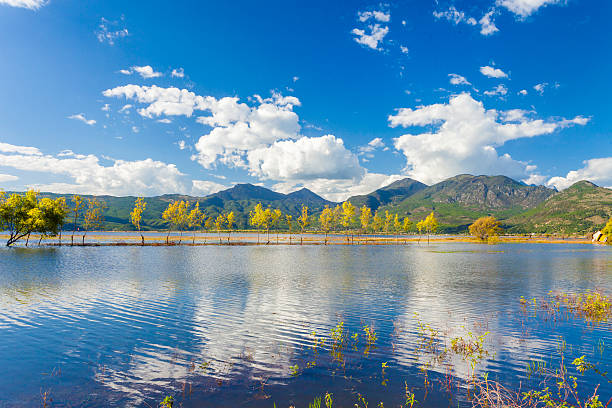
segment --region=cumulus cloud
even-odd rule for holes
[[[481,66],[480,69],[481,74],[490,78],[507,78],[508,76],[504,71],[498,68],[495,68],[491,66]]]
[[[594,158],[583,162],[585,166],[581,169],[569,171],[565,177],[552,177],[546,184],[549,186],[553,186],[560,190],[564,189],[581,180],[587,180],[603,187],[612,188],[612,157],[607,157],[603,158]]]
[[[358,21],[362,23],[372,22],[361,28],[355,28],[350,32],[355,36],[354,40],[358,43],[375,50],[382,50],[381,45],[390,28],[385,23],[390,22],[390,14],[388,11],[378,10],[372,11],[363,11],[358,13]]]
[[[508,10],[513,13],[518,17],[522,19],[527,17],[536,12],[540,8],[549,5],[565,3],[565,0],[497,0],[497,5],[504,7]]]
[[[540,83],[535,85],[534,84],[533,88],[538,94],[543,95],[544,92],[546,87],[548,86],[548,83]]]
[[[0,5],[6,5],[8,6],[24,8],[32,10],[37,10],[48,3],[48,0],[0,0]]]
[[[159,72],[155,72],[153,68],[151,66],[147,65],[145,66],[132,66],[131,69],[142,77],[147,79],[152,78],[161,77],[163,74]]]
[[[404,46],[400,46],[400,51],[404,54],[408,54],[409,52],[409,51],[408,47]]]
[[[15,181],[19,179],[18,177],[13,175],[5,174],[0,173],[0,183],[6,182]]]
[[[297,140],[284,140],[275,142],[271,146],[254,149],[248,152],[248,168],[251,175],[264,179],[285,180],[344,179],[361,179],[364,174],[364,170],[359,164],[357,157],[351,152],[345,148],[343,140],[331,135],[327,135],[319,137],[302,137]]]
[[[222,190],[230,188],[230,186],[225,185],[211,181],[201,180],[192,180],[192,194],[197,195],[203,196],[216,193]]]
[[[532,118],[532,113],[527,112],[486,110],[481,102],[474,100],[468,92],[450,98],[449,103],[421,106],[414,109],[406,108],[399,109],[395,115],[389,115],[390,127],[427,127],[434,126],[435,130],[422,133],[406,134],[394,139],[395,148],[403,152],[406,158],[406,173],[411,177],[427,183],[434,183],[461,173],[484,174],[504,174],[511,177],[525,178],[536,169],[523,162],[515,160],[508,154],[499,154],[496,149],[511,140],[534,137],[549,134],[569,126],[586,124],[589,119],[579,116],[572,119],[562,119],[546,120]]]
[[[182,78],[185,76],[183,68],[179,68],[177,69],[173,69],[170,76],[178,78]]]
[[[114,45],[116,40],[123,38],[129,35],[128,29],[123,26],[123,18],[119,21],[112,21],[102,18],[97,30],[95,34],[97,38],[100,43],[106,43],[110,45]]]
[[[524,96],[528,94],[528,91],[525,89],[523,89],[519,91],[518,94]]]
[[[63,151],[56,155],[43,154],[37,149],[29,147],[9,145],[5,145],[0,156],[0,166],[8,167],[23,171],[44,173],[50,175],[64,176],[73,181],[68,183],[64,182],[36,185],[41,190],[63,193],[129,195],[153,195],[171,192],[182,193],[190,193],[192,186],[186,175],[180,172],[174,164],[170,164],[150,159],[132,161],[118,160],[111,160],[108,165],[102,164],[100,158],[94,155],[80,155],[68,150]]]
[[[471,85],[471,84],[466,78],[462,76],[457,74],[452,73],[448,75],[450,78],[450,83],[454,85]]]
[[[93,126],[96,122],[95,120],[91,119],[90,120],[86,119],[86,118],[83,113],[78,113],[80,114],[74,114],[67,117],[67,118],[77,120],[82,122],[90,126]]]

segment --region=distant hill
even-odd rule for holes
[[[566,233],[583,233],[592,232],[603,227],[612,214],[612,189],[600,187],[588,181],[580,181],[566,189],[553,195],[536,207],[514,216],[505,221],[510,226],[510,230],[520,232],[553,233],[557,232]]]
[[[440,223],[440,232],[464,232],[473,221],[481,216],[492,215],[501,220],[504,228],[510,232],[567,233],[582,233],[591,232],[601,228],[612,215],[612,190],[584,181],[579,182],[561,192],[541,186],[529,186],[504,176],[477,176],[462,174],[429,186],[409,178],[402,179],[369,194],[352,197],[348,199],[357,207],[366,205],[374,210],[389,211],[402,217],[408,216],[414,222],[425,218],[433,209]],[[302,204],[307,205],[312,216],[311,225],[317,226],[319,213],[326,205],[333,206],[337,204],[323,198],[306,188],[287,194],[276,192],[264,187],[247,184],[239,184],[231,188],[203,197],[196,197],[172,194],[146,198],[147,207],[143,215],[143,230],[161,230],[168,227],[161,219],[162,213],[172,201],[182,199],[192,203],[199,202],[202,210],[209,216],[215,217],[220,213],[235,212],[237,228],[248,228],[248,214],[260,201],[264,207],[280,208],[285,214],[299,215]],[[105,212],[105,229],[118,230],[133,230],[128,218],[137,197],[98,196],[108,207]],[[42,193],[43,196],[60,196],[52,193]],[[64,195],[70,204],[72,195]],[[72,228],[69,222],[65,229]]]
[[[427,185],[410,178],[404,178],[404,179],[396,181],[369,194],[350,197],[348,200],[354,205],[358,207],[365,205],[369,207],[374,211],[384,205],[397,203],[426,188],[427,188]]]
[[[557,192],[542,186],[529,186],[504,176],[476,176],[463,174],[448,179],[423,189],[415,193],[398,203],[383,206],[381,209],[397,213],[403,216],[407,215],[414,220],[423,219],[430,211],[435,210],[436,215],[444,230],[451,232],[464,230],[477,218],[487,215],[493,215],[500,219],[504,219],[538,205]]]
[[[265,207],[280,208],[285,214],[292,214],[297,217],[303,204],[308,206],[310,213],[320,212],[325,205],[336,205],[305,188],[289,194],[278,193],[264,187],[247,184],[239,184],[231,188],[205,197],[196,197],[184,195],[171,194],[145,198],[147,205],[143,217],[142,227],[146,230],[154,230],[168,228],[162,220],[162,213],[173,200],[186,200],[193,204],[199,201],[201,210],[209,216],[215,217],[220,213],[234,211],[236,218],[236,228],[248,228],[248,214],[259,202]],[[129,215],[132,210],[136,197],[132,196],[121,197],[107,196],[96,196],[106,203],[107,208],[104,213],[105,221],[105,229],[126,230],[133,230],[129,220]],[[73,195],[67,194],[41,193],[41,195],[53,197],[64,196],[69,203]],[[70,218],[66,229],[72,228]],[[82,196],[88,198],[94,196]]]

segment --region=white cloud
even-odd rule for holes
[[[382,43],[384,38],[389,32],[389,28],[386,26],[382,26],[378,24],[370,25],[365,29],[361,29],[355,28],[351,31],[356,37],[353,39],[358,43],[364,45],[372,49],[377,50],[382,50],[379,47],[379,43]]]
[[[585,166],[580,169],[571,171],[564,177],[552,177],[546,184],[549,186],[553,186],[560,190],[564,189],[581,180],[587,180],[603,187],[612,188],[612,157],[607,157],[603,158],[596,158],[584,161]]]
[[[550,134],[557,130],[574,125],[582,125],[588,122],[587,118],[579,116],[573,119],[550,120],[532,119],[523,114],[500,112],[494,109],[486,110],[481,102],[475,101],[468,92],[450,98],[449,103],[421,106],[414,109],[406,108],[399,109],[396,115],[389,115],[390,127],[436,126],[434,131],[414,134],[406,134],[394,139],[395,147],[405,155],[407,163],[405,171],[409,176],[426,183],[434,183],[461,173],[484,174],[504,174],[512,177],[523,178],[536,169],[523,162],[515,160],[508,154],[498,154],[496,148],[504,145],[507,141]]]
[[[518,94],[523,95],[523,96],[528,94],[528,91],[525,89],[521,90],[518,93]]]
[[[171,73],[172,78],[173,77],[182,78],[185,76],[183,68],[179,68],[177,69],[173,69]]]
[[[522,180],[525,184],[530,185],[544,185],[549,177],[538,174],[532,174],[527,178]]]
[[[151,66],[147,65],[145,66],[132,66],[131,68],[134,72],[138,73],[141,77],[146,78],[152,78],[161,77],[163,74],[159,72],[155,72],[153,68]],[[173,73],[174,75],[174,70]]]
[[[11,145],[11,144],[0,142],[0,152],[5,153],[16,153],[26,155],[42,155],[42,152],[38,148],[26,146]]]
[[[140,131],[140,129],[136,126],[132,126],[132,128],[131,128],[133,133],[139,133]]]
[[[120,69],[119,72],[120,73],[124,75],[130,75],[134,72],[132,70],[128,69]]]
[[[97,30],[95,33],[97,38],[99,42],[103,43],[105,42],[110,45],[114,45],[116,40],[127,37],[129,34],[127,28],[123,27],[123,19],[120,21],[112,21],[102,18]]]
[[[533,86],[533,88],[534,90],[541,95],[543,95],[544,92],[546,87],[548,86],[548,83],[540,83]]]
[[[488,96],[494,96],[498,95],[500,96],[504,96],[507,94],[508,90],[506,86],[502,84],[499,84],[491,90],[487,91],[484,91],[484,94]]]
[[[71,151],[64,151],[57,155],[40,154],[40,150],[22,146],[14,146],[10,148],[5,147],[4,151],[10,150],[15,153],[0,154],[0,166],[13,168],[18,170],[64,176],[72,180],[71,184],[63,182],[36,185],[40,190],[64,193],[127,195],[153,195],[171,192],[182,193],[189,193],[192,187],[190,181],[177,169],[175,165],[149,159],[132,161],[118,160],[111,160],[110,165],[102,165],[98,157],[94,155],[82,155],[76,154]]]
[[[471,84],[466,78],[462,76],[457,74],[452,73],[448,75],[450,78],[450,83],[454,85],[471,85]]]
[[[110,111],[110,107],[109,104],[104,104],[101,109],[101,110],[106,112]]]
[[[443,11],[434,11],[433,14],[436,19],[444,19],[456,25],[463,22],[469,25],[476,25],[477,23],[475,19],[466,15],[465,12],[457,10],[455,6],[450,6],[447,10]]]
[[[389,22],[390,20],[390,14],[387,10],[387,12],[380,10],[381,11],[376,10],[372,11],[359,12],[358,17],[359,21],[364,22],[369,21],[367,20],[373,19],[380,22]]]
[[[167,118],[165,118],[157,120],[157,122],[165,124],[169,124],[172,123],[172,120]]]
[[[83,113],[78,113],[80,114],[74,114],[67,117],[67,118],[77,120],[82,122],[90,126],[94,125],[96,122],[95,120],[91,119],[90,120],[86,119]]]
[[[15,181],[19,179],[18,177],[13,175],[5,174],[0,173],[0,183],[6,182]]]
[[[180,150],[182,150],[186,149],[187,145],[186,147],[186,142],[184,140],[180,140],[177,144]]]
[[[292,181],[280,183],[273,186],[276,191],[287,193],[297,190],[298,188],[305,187],[325,198],[331,201],[337,202],[341,202],[352,196],[357,195],[368,194],[377,189],[390,184],[405,177],[401,175],[388,175],[376,173],[370,173],[366,171],[364,175],[359,179],[355,180],[351,179],[344,179],[340,180],[334,179],[321,179],[302,181]]]
[[[481,68],[480,66],[480,71],[483,75],[488,77],[491,78],[507,78],[508,76],[505,72],[498,68],[495,68],[491,66],[482,66]]]
[[[49,2],[46,0],[0,0],[0,5],[6,5],[8,6],[24,8],[32,10],[37,10],[41,7],[47,4]]]
[[[408,54],[409,52],[409,51],[408,47],[404,46],[400,46],[400,51],[404,54]]]
[[[130,109],[134,107],[133,106],[132,104],[125,104],[121,109],[120,107],[119,112],[122,113],[128,114],[130,113]]]
[[[511,12],[515,14],[520,18],[524,18],[536,12],[540,8],[547,5],[558,4],[565,3],[565,0],[497,0],[498,5],[506,8]]]
[[[284,180],[345,179],[359,179],[364,175],[364,170],[359,164],[357,157],[344,146],[343,140],[331,135],[326,135],[319,137],[303,137],[297,140],[284,140],[275,142],[271,146],[254,149],[248,152],[248,168],[251,175],[265,179]]]
[[[295,76],[292,78],[293,82],[297,82],[300,78],[297,76]]]
[[[376,150],[377,149],[382,149],[386,147],[384,142],[383,142],[382,138],[378,137],[377,137],[373,139],[364,146],[360,146],[358,150],[360,154],[370,153]],[[374,156],[372,156],[368,155],[370,158]]]
[[[199,180],[192,180],[192,194],[204,196],[212,194],[230,188],[230,186],[225,185],[211,181]]]
[[[495,14],[495,10],[492,10],[487,13],[483,15],[483,16],[479,21],[481,28],[480,33],[485,36],[491,35],[499,31],[493,19],[493,15]]]

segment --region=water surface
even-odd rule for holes
[[[432,364],[432,356],[419,348],[418,320],[439,332],[440,349],[454,336],[489,332],[485,344],[489,354],[477,365],[477,371],[511,386],[538,385],[539,379],[527,376],[525,364],[536,359],[555,365],[560,345],[564,342],[568,359],[585,354],[606,371],[612,371],[612,336],[609,322],[591,328],[578,318],[548,319],[542,311],[521,310],[518,298],[545,297],[550,290],[577,292],[591,289],[612,290],[612,248],[581,245],[505,244],[492,246],[458,243],[376,246],[298,246],[104,247],[18,248],[0,250],[0,406],[41,406],[41,394],[47,394],[52,406],[155,406],[168,394],[183,406],[270,407],[307,406],[313,397],[331,392],[338,406],[353,406],[358,393],[366,396],[371,405],[400,406],[406,385],[415,393],[422,406],[469,406],[461,387],[448,394],[440,388],[447,374],[460,384],[468,375],[469,365],[458,356],[451,356],[445,364]],[[345,333],[358,338],[347,342],[340,358],[332,359],[330,330],[343,321]],[[367,349],[364,326],[376,331],[377,341]],[[580,376],[581,386],[592,389],[597,377]],[[612,386],[603,382],[599,394],[611,397]],[[326,343],[313,348],[323,338]]]

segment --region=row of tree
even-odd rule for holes
[[[73,215],[73,231],[70,244],[74,244],[74,235],[76,231],[77,219],[82,216],[83,239],[84,242],[86,232],[101,227],[103,222],[102,214],[105,208],[104,203],[94,198],[85,199],[77,195],[72,198],[73,207],[69,207],[64,197],[54,199],[48,198],[40,198],[39,193],[33,190],[29,190],[24,194],[12,194],[7,197],[5,193],[0,190],[0,230],[7,231],[9,236],[6,245],[10,246],[21,239],[25,238],[28,245],[31,234],[39,234],[39,243],[45,237],[52,237],[59,236],[60,246],[62,229],[69,215]]]

